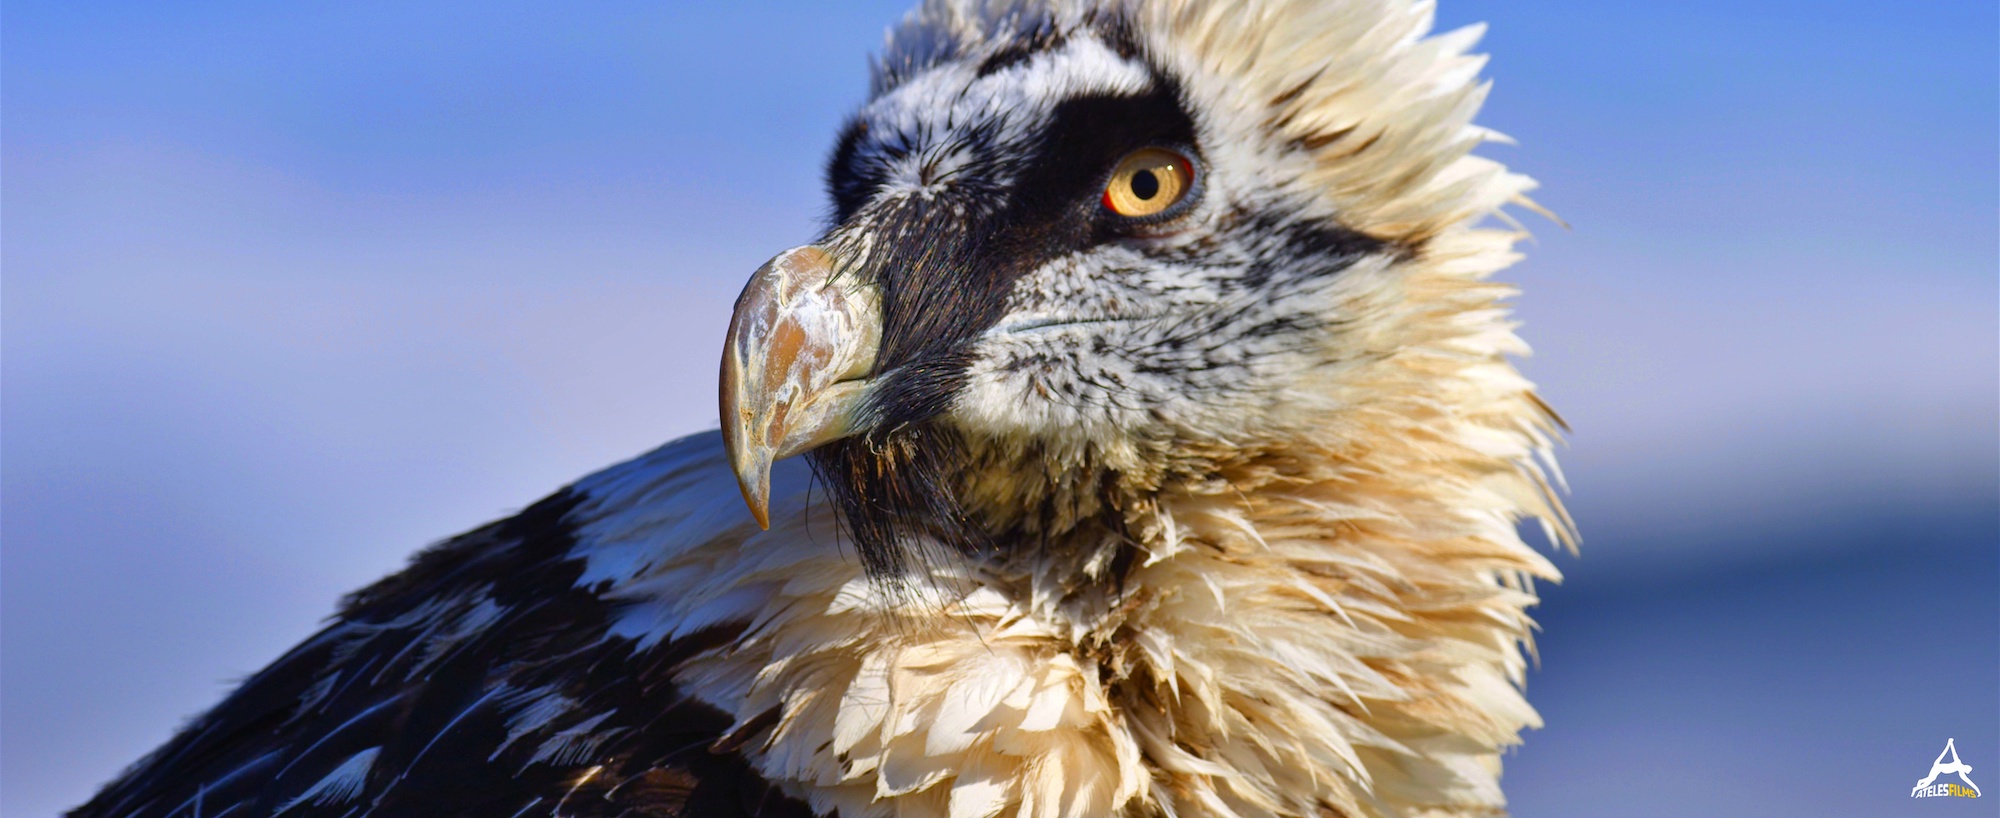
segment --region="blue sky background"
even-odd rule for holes
[[[812,237],[825,206],[817,177],[839,119],[865,91],[864,59],[903,3],[23,3],[0,11],[0,334],[0,813],[31,817],[68,806],[317,625],[340,594],[396,568],[414,547],[516,509],[568,480],[713,422],[714,355],[736,287],[769,254]],[[1550,722],[1510,758],[1506,782],[1520,815],[1991,814],[1981,802],[1910,802],[1907,793],[1950,736],[1989,794],[2000,788],[2000,133],[2000,13],[1991,2],[1443,3],[1441,27],[1487,20],[1495,90],[1483,120],[1521,141],[1486,151],[1542,179],[1541,199],[1575,227],[1539,224],[1529,260],[1511,272],[1535,357],[1523,365],[1577,429],[1565,459],[1586,544],[1538,615],[1546,628],[1529,692]]]

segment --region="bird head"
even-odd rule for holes
[[[1445,404],[1454,384],[1410,375],[1409,357],[1450,352],[1453,321],[1499,297],[1470,276],[1438,272],[1480,255],[1502,267],[1511,239],[1471,240],[1470,223],[1519,198],[1530,182],[1468,152],[1493,135],[1469,123],[1486,89],[1476,78],[1483,59],[1465,54],[1477,31],[1421,40],[1430,22],[1424,3],[928,4],[903,23],[876,67],[871,97],[841,132],[826,171],[835,215],[818,241],[780,254],[754,275],[737,303],[722,364],[721,405],[724,438],[751,510],[764,523],[772,461],[807,452],[869,570],[894,575],[924,546],[974,553],[1008,542],[1116,537],[1131,507],[1168,485],[1214,479],[1219,470],[1311,440],[1328,447],[1372,432],[1357,414],[1382,405]]]

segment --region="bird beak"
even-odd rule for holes
[[[873,286],[859,281],[859,276],[837,276],[835,260],[821,247],[809,245],[784,251],[754,273],[736,302],[721,363],[720,406],[722,440],[746,502],[761,527],[769,528],[770,467],[775,462],[853,433],[872,382],[866,379],[875,364],[881,331],[880,298]]]

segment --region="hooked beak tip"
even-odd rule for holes
[[[761,470],[755,475],[739,470],[738,475],[739,487],[745,502],[759,526],[760,530],[769,530],[769,477],[767,468]]]
[[[769,529],[769,512],[770,478],[773,451],[768,447],[755,444],[743,445],[738,436],[725,434],[725,447],[743,499],[762,531]]]

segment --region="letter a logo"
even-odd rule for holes
[[[1931,785],[1941,773],[1955,773],[1967,786],[1972,788],[1975,798],[1983,794],[1979,789],[1967,776],[1971,769],[1969,765],[1962,763],[1955,749],[1954,739],[1948,738],[1946,746],[1934,762],[1929,774],[1918,782],[1912,791],[1912,797],[1918,797],[1918,793]],[[1948,756],[1949,762],[1945,761]]]

